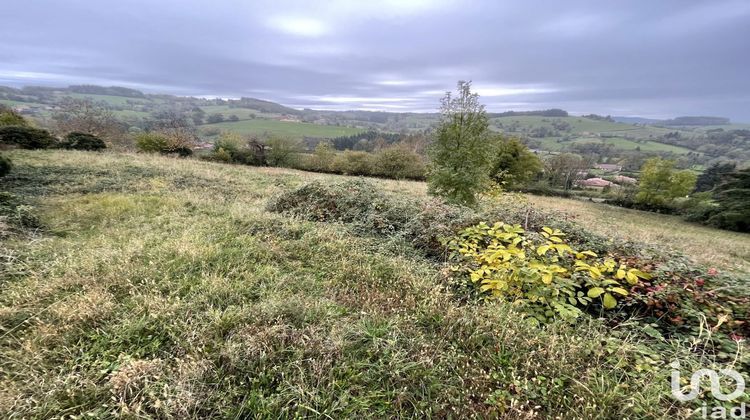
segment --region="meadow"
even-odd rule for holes
[[[611,418],[688,418],[692,409],[676,405],[669,395],[669,368],[663,360],[678,356],[686,366],[699,360],[676,342],[659,342],[659,358],[627,323],[615,328],[591,317],[572,324],[554,322],[541,329],[523,321],[510,304],[468,302],[457,297],[444,279],[444,265],[420,252],[401,237],[367,235],[343,223],[316,222],[268,210],[273,198],[311,181],[330,183],[350,178],[276,168],[257,168],[149,155],[52,151],[11,151],[15,171],[2,181],[3,199],[24,202],[0,222],[0,416],[7,418],[93,417],[170,418],[388,417]],[[685,240],[687,233],[664,226],[670,219],[647,213],[631,213],[617,232],[600,215],[606,211],[593,204],[531,199],[535,205],[573,210],[581,222],[619,238],[623,235],[671,246],[697,259],[729,269],[746,269],[749,236],[706,230]],[[401,200],[425,196],[423,182],[371,180],[378,189]],[[742,248],[736,255],[706,260],[698,244],[724,246],[730,242]]]

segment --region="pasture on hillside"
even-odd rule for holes
[[[553,322],[541,328],[524,321],[512,305],[466,299],[446,278],[444,265],[374,218],[385,234],[374,235],[349,224],[271,211],[275,199],[315,180],[324,186],[355,178],[275,168],[248,167],[149,155],[52,151],[11,151],[15,170],[2,181],[2,205],[12,209],[0,222],[0,358],[0,412],[2,416],[47,418],[64,416],[197,418],[288,417],[497,417],[664,418],[687,417],[693,408],[675,405],[669,394],[669,359],[678,357],[685,366],[700,366],[701,357],[679,343],[642,335],[632,321],[613,326],[589,316],[575,323]],[[618,233],[605,219],[593,224],[600,207],[576,201],[574,208],[583,223],[604,231],[613,242],[626,236],[683,251],[695,259],[727,270],[745,269],[750,236],[718,231],[690,233],[668,229],[666,217],[632,211]],[[426,198],[424,182],[370,180],[377,193],[406,204]],[[732,243],[742,251],[706,260],[700,246],[725,246]],[[528,219],[526,199],[512,194],[508,199]],[[548,200],[538,205],[568,208],[568,201]],[[437,228],[447,220],[435,219],[425,229]],[[379,209],[388,213],[388,203],[379,201]],[[661,225],[648,236],[643,232]]]

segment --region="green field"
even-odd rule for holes
[[[614,122],[595,120],[579,117],[558,117],[520,116],[518,117],[503,117],[491,119],[492,128],[497,131],[504,131],[511,135],[527,135],[533,128],[544,127],[554,129],[553,122],[558,121],[565,122],[570,125],[570,131],[558,130],[560,137],[531,138],[540,141],[544,150],[561,151],[568,149],[570,144],[593,143],[612,144],[616,150],[640,150],[646,152],[670,152],[678,154],[684,154],[692,151],[686,148],[657,142],[651,140],[674,130],[657,127],[646,127]],[[516,132],[508,132],[509,128],[515,125]],[[566,141],[565,137],[571,138]]]
[[[255,135],[272,134],[284,136],[292,138],[315,137],[322,138],[331,138],[351,135],[363,132],[363,129],[351,127],[321,125],[308,123],[272,120],[268,119],[253,119],[235,122],[227,122],[212,124],[207,124],[200,127],[206,127],[217,128],[245,135]]]

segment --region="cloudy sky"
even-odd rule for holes
[[[0,85],[64,85],[85,83],[126,86],[152,92],[225,97],[251,96],[277,101],[290,106],[329,109],[371,109],[401,111],[434,111],[443,92],[453,89],[457,80],[471,80],[489,110],[496,111],[561,107],[571,112],[654,117],[685,115],[719,115],[750,123],[750,0],[537,1],[365,0],[290,1],[198,0],[28,0],[4,2],[0,19]]]

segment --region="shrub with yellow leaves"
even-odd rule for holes
[[[483,222],[459,232],[457,236],[446,242],[452,253],[452,272],[467,276],[485,298],[507,300],[516,305],[533,320],[545,322],[558,317],[572,321],[579,317],[585,309],[600,307],[608,310],[616,307],[618,303],[616,296],[628,296],[627,285],[636,285],[639,279],[649,279],[651,275],[640,270],[628,267],[612,258],[602,258],[592,251],[577,251],[564,241],[564,232],[544,226],[540,232],[527,232],[519,225],[513,225],[497,222],[491,226]]]

